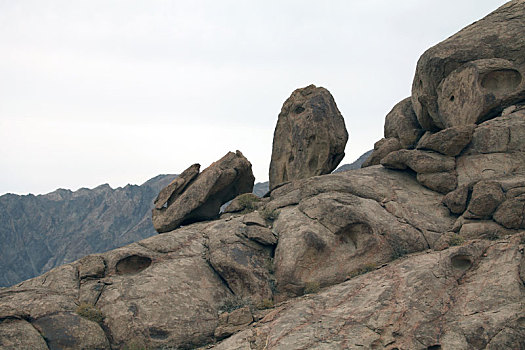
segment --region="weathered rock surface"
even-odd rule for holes
[[[225,312],[219,315],[218,325],[215,331],[215,338],[221,339],[228,336],[241,330],[254,321],[250,308],[246,306],[229,312]]]
[[[232,292],[240,298],[251,299],[255,304],[266,299],[270,301],[273,297],[269,267],[272,263],[273,247],[266,244],[260,244],[261,240],[255,235],[252,227],[245,224],[242,217],[237,217],[230,220],[220,220],[211,224],[204,232],[208,240],[208,259],[211,265],[225,281]]]
[[[476,125],[462,125],[462,126],[447,128],[436,133],[428,132],[420,139],[417,145],[417,149],[426,149],[438,152],[444,155],[453,156],[459,155],[464,148],[471,142],[472,136]]]
[[[366,167],[374,165],[379,165],[382,159],[392,152],[400,150],[402,148],[398,138],[392,137],[393,138],[382,139],[378,141],[374,144],[374,149],[372,153],[368,159],[362,164],[362,167]]]
[[[524,98],[523,83],[525,71],[525,38],[523,34],[523,22],[525,18],[524,0],[515,0],[509,2],[484,18],[468,26],[453,36],[429,49],[421,56],[418,62],[412,88],[412,103],[419,122],[423,129],[433,131],[459,125],[475,123],[483,121],[500,112],[506,107]]]
[[[497,58],[472,61],[453,71],[438,87],[438,104],[439,114],[445,127],[449,127],[482,122],[499,113],[507,106],[522,99],[525,95],[525,80],[521,79],[524,74],[509,61]]]
[[[256,206],[228,214],[212,222],[190,223],[199,216],[190,216],[184,227],[105,253],[87,257],[10,288],[0,289],[0,344],[8,348],[175,348],[258,349],[356,348],[377,349],[525,349],[525,255],[525,155],[523,144],[523,106],[510,95],[497,95],[513,76],[508,70],[482,71],[480,61],[495,57],[475,57],[471,41],[486,40],[479,48],[483,55],[501,50],[504,58],[518,68],[520,58],[505,49],[523,50],[520,45],[495,43],[516,30],[515,17],[522,19],[525,1],[514,1],[446,41],[437,52],[450,58],[434,57],[431,49],[420,61],[417,72],[425,82],[412,98],[419,120],[427,133],[419,142],[421,149],[409,149],[401,144],[399,131],[389,137],[402,147],[380,158],[382,164],[356,170],[277,183],[270,194]],[[168,210],[181,198],[208,191],[190,190],[201,180],[203,189],[228,183],[236,171],[227,166],[224,177],[209,175],[209,184],[189,168],[187,175],[162,192],[157,201],[157,211]],[[439,99],[439,91],[424,95],[430,79],[441,77],[433,89],[454,89],[453,78],[466,77],[456,84],[469,89],[453,91],[471,105],[455,109]],[[294,92],[301,95],[284,106],[282,111],[315,116],[324,99],[308,104],[292,104],[300,98],[309,100],[308,88]],[[457,119],[441,118],[439,108],[449,112],[458,114]],[[477,78],[482,88],[498,90],[487,95],[475,83]],[[398,114],[395,124],[408,121]],[[490,33],[471,33],[472,28]],[[464,51],[457,45],[466,40]],[[517,102],[499,113],[511,101]]]
[[[196,223],[105,253],[90,256],[13,287],[0,290],[0,338],[3,343],[38,347],[38,331],[44,323],[50,334],[62,334],[65,322],[78,322],[79,326],[68,339],[76,347],[120,348],[127,346],[190,348],[211,343],[238,331],[222,344],[268,342],[268,348],[293,348],[308,344],[326,344],[330,347],[359,343],[365,346],[395,344],[401,348],[446,344],[464,347],[468,344],[520,344],[523,332],[517,306],[523,299],[523,288],[519,287],[518,267],[523,259],[519,231],[503,229],[499,234],[512,234],[511,238],[498,242],[484,240],[436,253],[410,254],[433,248],[443,234],[450,232],[456,219],[441,202],[442,195],[421,186],[410,173],[376,166],[301,180],[276,188],[264,209],[210,222]],[[252,335],[249,317],[220,316],[220,310],[233,298],[249,301],[251,305],[269,305],[286,299],[256,324]],[[498,181],[507,201],[518,198],[525,192],[525,179],[514,176]],[[101,323],[79,317],[75,312],[80,303],[87,303],[104,315]],[[464,233],[496,238],[482,227],[470,229],[466,221]],[[15,344],[3,334],[19,334],[27,329],[33,336],[19,337]],[[319,294],[295,301],[288,298],[307,293],[315,293],[322,288]],[[480,334],[475,330],[498,312]],[[344,325],[337,334],[324,331]],[[307,333],[295,333],[305,326]],[[499,288],[481,288],[495,285]]]
[[[295,299],[277,306],[275,310],[253,326],[212,347],[217,350],[228,349],[304,349],[313,348],[326,349],[353,348],[376,349],[500,349],[521,349],[525,347],[525,336],[523,306],[525,291],[523,287],[523,269],[524,259],[518,236],[510,240],[497,242],[480,241],[438,252],[422,253],[400,260],[380,269],[324,290],[317,294]]]
[[[36,328],[28,321],[21,319],[5,319],[0,324],[0,348],[7,350],[17,350],[22,349],[33,350],[47,350],[49,349],[44,338]]]
[[[437,153],[418,150],[406,150],[402,149],[391,153],[380,161],[382,165],[389,168],[403,170],[408,167],[418,173],[428,173],[445,172],[453,170],[455,167],[455,162],[454,158],[441,155]]]
[[[411,97],[408,97],[395,105],[385,118],[384,131],[384,138],[397,138],[399,141],[402,148],[412,148],[417,142],[422,135],[423,131],[417,120],[417,117],[412,107]]]
[[[0,261],[0,286],[8,286],[39,275],[57,266],[68,263],[89,254],[107,251],[157,234],[151,222],[151,210],[153,206],[153,200],[160,190],[176,177],[176,175],[159,175],[140,185],[130,185],[113,189],[108,185],[102,185],[92,189],[83,188],[76,191],[60,189],[44,195],[21,195],[8,194],[0,196]]]
[[[199,175],[194,174],[198,169],[198,165],[193,165],[184,172],[188,176],[180,183],[174,182],[161,192],[156,202],[156,206],[153,210],[153,224],[158,233],[167,232],[185,224],[212,219],[218,216],[221,205],[227,202],[240,194],[252,191],[255,178],[252,173],[251,164],[238,150],[236,153],[230,152],[206,169]]]
[[[494,181],[480,181],[474,185],[467,210],[470,218],[483,218],[490,217],[504,199],[504,194],[500,184]]]
[[[0,289],[0,328],[9,319],[26,319],[35,327],[40,327],[46,335],[56,334],[56,342],[71,338],[73,348],[110,348],[105,346],[93,346],[94,342],[120,348],[142,343],[150,347],[160,347],[164,345],[190,347],[213,340],[218,318],[217,313],[223,302],[233,296],[228,287],[214,271],[204,257],[208,253],[207,242],[202,233],[207,224],[195,224],[170,233],[155,236],[131,245],[98,255],[107,264],[103,276],[79,278],[78,271],[87,270],[84,264],[90,264],[86,258],[55,269],[42,276],[21,283],[9,289]],[[102,324],[78,316],[76,312],[80,296],[92,293],[93,306],[105,316]],[[66,327],[72,333],[67,337],[60,335],[66,324],[72,322],[82,326],[77,329]],[[97,283],[101,288],[83,288]],[[29,344],[20,339],[21,345]],[[92,333],[98,336],[86,336]],[[8,341],[2,337],[1,341]]]
[[[388,170],[375,166],[351,172],[311,178],[280,187],[272,193],[272,200],[266,208],[280,210],[280,214],[273,227],[279,238],[274,259],[277,291],[287,296],[300,295],[312,285],[323,286],[341,282],[360,271],[373,268],[409,252],[419,251],[432,247],[440,232],[447,232],[454,222],[441,202],[441,196],[420,186],[409,174]]]
[[[199,173],[200,169],[200,164],[194,164],[184,171],[167,186],[161,190],[154,202],[155,206],[155,209],[160,209],[165,206],[169,206],[177,196],[196,178]]]
[[[307,178],[313,176],[331,173],[344,157],[344,151],[348,137],[343,117],[339,111],[331,94],[324,88],[311,85],[304,88],[295,90],[285,102],[279,115],[274,134],[272,154],[269,174],[270,190],[283,183],[288,181]]]

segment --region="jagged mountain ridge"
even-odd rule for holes
[[[0,240],[3,244],[0,249],[0,286],[8,286],[41,274],[55,267],[75,260],[85,255],[113,249],[156,234],[151,222],[151,211],[153,200],[160,190],[174,179],[176,175],[159,175],[140,185],[130,185],[113,189],[107,184],[101,185],[93,189],[82,188],[76,191],[61,189],[42,195],[23,195],[7,194],[0,197]]]

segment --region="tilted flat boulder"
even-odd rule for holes
[[[525,0],[515,0],[507,3],[484,18],[470,25],[451,37],[429,49],[420,58],[417,65],[412,87],[412,103],[420,125],[426,130],[435,130],[457,125],[474,123],[485,120],[523,96],[523,83],[525,71]],[[482,61],[478,60],[490,60],[495,58],[501,59],[497,61]],[[462,86],[465,90],[461,91]]]
[[[153,224],[158,233],[167,232],[185,224],[212,219],[218,216],[221,205],[240,194],[252,191],[255,178],[252,173],[251,164],[238,150],[236,153],[230,152],[197,175],[198,171],[198,164],[193,165],[181,174],[181,181],[177,179],[161,191],[156,201],[156,205],[152,212]]]
[[[171,205],[176,196],[180,194],[199,173],[200,169],[200,164],[194,164],[184,171],[167,186],[161,190],[154,202],[155,206],[155,209],[161,209],[162,207]]]
[[[348,139],[348,135],[343,118],[330,92],[324,88],[311,85],[304,88],[295,90],[285,102],[279,115],[274,134],[272,154],[269,173],[270,190],[283,183],[288,181],[307,178],[313,176],[331,173],[344,157],[344,150]]]

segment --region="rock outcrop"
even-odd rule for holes
[[[385,138],[375,144],[373,153],[363,166],[379,164],[395,169],[410,169],[416,172],[418,182],[435,191],[445,194],[463,186],[473,187],[476,182],[519,174],[525,171],[525,133],[523,123],[525,100],[525,45],[523,21],[525,17],[525,1],[517,0],[506,4],[494,12],[426,51],[419,59],[414,80],[411,99],[402,100],[385,118]]]
[[[525,38],[523,34],[523,21],[525,17],[524,0],[509,1],[509,2],[484,18],[470,25],[451,37],[429,49],[422,55],[418,62],[413,82],[411,100],[420,125],[427,131],[434,131],[451,127],[482,122],[500,113],[505,108],[516,103],[524,98],[525,76]]]
[[[525,264],[519,236],[508,240],[498,242],[476,241],[440,252],[423,252],[401,260],[322,291],[280,304],[256,324],[212,347],[215,350],[266,349],[489,349],[525,349],[523,272]]]
[[[83,188],[76,191],[62,189],[43,195],[21,195],[8,194],[0,196],[0,271],[0,287],[13,285],[27,279],[37,276],[65,263],[69,263],[89,254],[111,250],[154,235],[156,232],[151,222],[151,210],[153,206],[153,200],[160,190],[176,177],[176,175],[159,175],[140,185],[130,185],[114,189],[107,185],[102,185],[92,189]]]
[[[311,85],[304,88],[295,90],[285,102],[279,115],[274,134],[272,154],[269,173],[270,190],[281,184],[289,181],[307,178],[313,176],[331,173],[344,157],[344,152],[348,137],[343,117],[339,111],[331,94],[324,88]]]
[[[232,342],[266,344],[268,348],[293,348],[325,343],[336,347],[361,343],[366,347],[408,348],[440,345],[462,349],[468,344],[521,346],[524,333],[519,306],[525,298],[523,287],[525,229],[513,229],[515,218],[506,223],[504,237],[473,235],[463,239],[466,244],[441,251],[444,242],[450,246],[457,244],[450,237],[461,236],[472,219],[466,220],[459,234],[452,232],[456,219],[441,202],[443,195],[422,187],[410,173],[374,166],[362,169],[315,177],[290,183],[273,191],[269,202],[257,211],[207,222],[191,224],[106,253],[89,256],[71,264],[62,266],[34,279],[0,290],[0,344],[46,349],[60,343],[65,329],[73,329],[62,348],[122,348],[126,346],[191,348],[215,342],[240,331],[216,347],[234,349]],[[501,217],[514,218],[519,213],[511,203],[519,202],[525,180],[503,180],[498,183],[504,196],[502,203],[492,215],[498,218],[498,210],[515,213]],[[473,198],[482,202],[492,190],[492,181]],[[46,343],[38,343],[40,333],[44,335]]]
[[[234,209],[212,222],[190,222],[211,217],[190,216],[192,220],[181,219],[172,230],[103,254],[92,255],[12,287],[0,290],[0,346],[7,348],[61,349],[92,348],[141,348],[264,349],[355,348],[378,349],[525,349],[525,165],[524,139],[525,100],[500,98],[499,105],[514,104],[504,109],[482,106],[484,117],[451,123],[437,114],[429,121],[421,117],[422,106],[414,107],[420,128],[409,111],[414,97],[399,104],[389,116],[388,137],[376,145],[374,162],[382,163],[354,170],[278,183],[266,198],[239,197],[231,204]],[[209,191],[191,190],[203,178],[213,185],[221,175],[197,176],[195,166],[159,194],[156,211],[168,210],[175,205],[189,212],[200,209],[182,207],[181,197],[195,197]],[[516,23],[509,10],[523,22],[525,1],[512,1],[480,22],[506,28],[505,17],[512,34]],[[459,40],[445,52],[454,58],[464,35],[467,39],[486,38],[489,48],[493,39],[469,32],[485,28],[476,23],[445,42]],[[450,70],[470,69],[470,62],[489,57],[474,57]],[[440,72],[443,63],[437,58],[428,72]],[[305,112],[291,103],[285,110]],[[473,54],[471,41],[464,50]],[[429,94],[417,101],[431,101]],[[497,39],[503,40],[505,34],[499,31]],[[483,53],[491,51],[479,43]],[[410,129],[407,134],[396,124]]]
[[[253,188],[255,178],[252,173],[251,164],[238,150],[236,153],[230,152],[207,168],[199,175],[199,165],[195,164],[184,171],[179,178],[175,179],[170,185],[163,189],[155,201],[155,207],[153,211],[153,224],[158,233],[162,233],[172,230],[180,226],[199,221],[213,219],[218,217],[221,205],[231,200],[239,194],[251,192]]]

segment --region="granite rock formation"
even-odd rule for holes
[[[266,349],[484,349],[525,349],[523,302],[524,298],[523,284],[524,260],[519,236],[499,242],[475,241],[440,252],[423,252],[381,267],[376,270],[323,290],[316,294],[311,294],[279,304],[255,324],[210,348],[216,350]]]
[[[429,49],[422,55],[418,62],[413,82],[411,100],[420,125],[427,131],[434,131],[460,125],[479,123],[499,113],[505,108],[524,99],[525,51],[525,38],[523,34],[523,20],[525,16],[524,0],[509,2],[484,18],[470,25],[451,37]]]
[[[311,85],[304,88],[295,90],[285,102],[279,115],[274,134],[273,145],[269,174],[270,190],[281,184],[289,181],[307,178],[313,176],[331,173],[337,166],[343,158],[348,136],[342,115],[339,111],[331,94],[324,88]]]
[[[150,236],[156,233],[151,222],[152,203],[159,190],[174,179],[177,175],[159,175],[140,185],[128,185],[124,187],[113,189],[108,185],[102,185],[92,189],[83,188],[76,191],[60,189],[44,195],[21,195],[8,194],[0,196],[0,270],[0,286],[8,286],[39,275],[57,266],[74,261],[85,255],[110,250]]]
[[[207,168],[199,175],[199,165],[195,164],[184,171],[179,178],[175,179],[170,185],[163,189],[155,201],[152,218],[155,229],[160,233],[172,230],[180,226],[195,222],[212,219],[218,217],[221,205],[231,200],[239,194],[252,192],[255,178],[252,173],[251,164],[238,150],[236,153],[230,152]]]
[[[65,348],[137,348],[267,349],[332,349],[336,348],[399,349],[525,349],[525,166],[523,128],[525,101],[513,99],[514,104],[493,115],[487,115],[472,123],[429,129],[420,118],[418,107],[414,109],[421,127],[411,144],[400,141],[400,132],[390,134],[386,140],[397,140],[399,147],[380,158],[380,165],[281,183],[253,208],[226,214],[218,220],[192,223],[115,250],[87,257],[10,288],[0,289],[0,347]],[[523,21],[525,1],[514,0],[487,17],[502,19],[503,23],[479,22],[503,26],[509,9]],[[186,179],[164,191],[156,203],[177,203],[170,199]],[[198,177],[182,191],[186,193]],[[515,18],[508,18],[512,27]]]
[[[219,341],[230,334],[241,331],[216,347],[233,349],[232,341],[242,344],[269,344],[268,348],[299,348],[306,345],[349,346],[354,343],[372,347],[407,348],[440,345],[461,348],[468,344],[521,347],[524,333],[519,308],[525,297],[523,286],[525,231],[513,220],[504,223],[505,233],[500,237],[471,234],[460,247],[454,247],[450,235],[462,236],[464,232],[452,233],[458,216],[449,214],[440,194],[422,187],[410,173],[375,166],[362,169],[315,177],[290,183],[273,191],[269,202],[259,210],[212,221],[191,224],[105,253],[89,256],[12,287],[0,290],[0,343],[32,346],[36,349],[47,349],[61,341],[67,324],[77,324],[86,331],[71,331],[64,348],[103,347],[121,348],[128,346],[191,348]],[[501,181],[502,203],[492,216],[497,217],[498,210],[515,213],[510,218],[520,217],[513,204],[520,198],[520,182]],[[492,190],[488,189],[471,198],[482,202]],[[249,307],[251,314],[231,315],[233,310]],[[87,306],[99,319],[81,313],[78,308]],[[37,341],[45,334],[45,344]],[[485,322],[483,331],[476,330]]]

